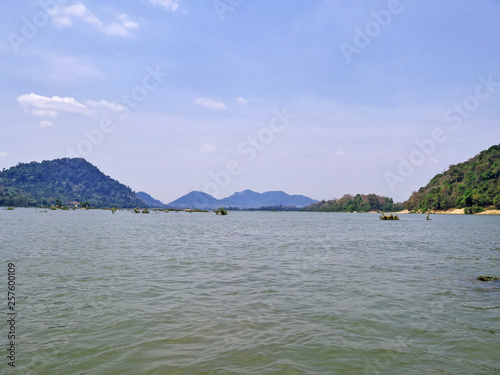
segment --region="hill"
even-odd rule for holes
[[[244,208],[254,208],[274,206],[280,206],[303,207],[317,201],[302,195],[290,195],[281,191],[259,193],[249,190],[236,193],[227,198],[217,199],[208,194],[198,191],[194,191],[168,204],[167,207],[172,208],[187,208],[210,209],[222,207]]]
[[[185,209],[189,208],[194,209],[211,209],[220,207],[218,200],[210,195],[200,191],[193,191],[165,205],[169,208],[178,209]]]
[[[63,205],[70,205],[81,202],[87,202],[93,207],[119,207],[123,208],[146,207],[145,202],[137,197],[130,188],[102,173],[99,169],[82,158],[64,158],[50,161],[22,163],[0,173],[0,206],[47,206],[59,203]]]
[[[290,195],[282,191],[274,191],[259,193],[249,190],[243,190],[245,191],[235,193],[229,197],[220,200],[220,204],[225,207],[252,208],[279,206],[284,206],[303,207],[311,204],[317,202],[317,201],[302,195]]]
[[[455,165],[451,165],[447,171],[432,178],[430,182],[424,187],[420,188],[418,192],[414,192],[405,205],[407,209],[424,211],[433,210],[446,210],[452,208],[456,208],[479,207],[483,208],[493,206],[500,209],[500,145],[495,145],[482,152],[465,162]]]
[[[150,208],[164,208],[167,206],[162,202],[160,201],[155,199],[151,196],[148,194],[144,192],[137,192],[136,195],[139,199],[143,200],[148,206]]]
[[[347,194],[342,197],[343,198],[323,201],[310,205],[304,208],[304,211],[321,212],[362,212],[379,211],[388,212],[401,211],[403,208],[403,204],[399,203],[394,203],[392,198],[380,196],[375,194],[367,194],[369,195],[358,194],[354,196]]]

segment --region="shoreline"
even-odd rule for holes
[[[444,210],[430,211],[423,213],[418,213],[421,214],[436,214],[457,215],[465,215],[465,209],[463,208],[451,208],[453,209]],[[491,210],[486,210],[482,212],[474,214],[472,215],[500,215],[500,210],[496,209],[489,209]],[[411,212],[407,209],[403,210],[398,213],[404,214],[408,214]]]
[[[400,211],[392,211],[382,212],[378,211],[358,212],[331,212],[334,213],[358,213],[381,214],[381,213],[398,215],[399,214],[419,214],[423,215],[430,214],[459,215],[465,215],[465,208],[451,208],[453,209],[443,210],[419,212],[411,212],[407,209]],[[168,212],[172,211],[177,212],[189,212],[187,213],[200,212],[206,213],[213,212],[209,210],[191,209],[171,209],[149,208],[147,209],[153,211]],[[0,206],[0,210],[28,209],[43,210],[48,210],[52,208],[44,207],[18,207]],[[481,212],[470,215],[500,215],[500,209],[489,209]],[[71,211],[80,210],[88,210],[86,209],[81,207],[73,208],[63,207],[65,208],[55,208],[55,210]],[[292,211],[283,210],[277,212],[306,212],[327,213],[330,211],[313,211],[291,210]],[[242,212],[273,212],[268,210],[251,209],[249,210],[241,209],[243,210],[235,210]],[[106,207],[91,207],[89,210],[112,210],[112,208]],[[131,208],[116,208],[120,211],[135,211]],[[228,211],[234,211],[229,209],[228,209]]]

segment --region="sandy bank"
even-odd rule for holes
[[[426,212],[426,213],[435,214],[445,214],[458,215],[465,214],[465,210],[464,208],[460,208],[460,209],[455,208],[453,209],[443,210]],[[478,215],[500,215],[500,210],[490,209],[477,214]],[[401,213],[408,213],[408,209],[400,212]]]
[[[480,215],[500,215],[500,210],[487,210],[485,211],[477,214]]]

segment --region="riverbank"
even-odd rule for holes
[[[425,212],[425,213],[436,214],[460,215],[465,214],[465,209],[463,208],[457,209],[459,208],[454,208],[446,210],[441,210]],[[476,214],[479,215],[500,215],[500,210],[494,209],[490,209]],[[398,213],[402,213],[400,214],[410,213],[410,211],[406,209]]]

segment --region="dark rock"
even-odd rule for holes
[[[500,280],[500,277],[484,276],[481,276],[477,277],[477,280],[484,281],[493,281]]]

